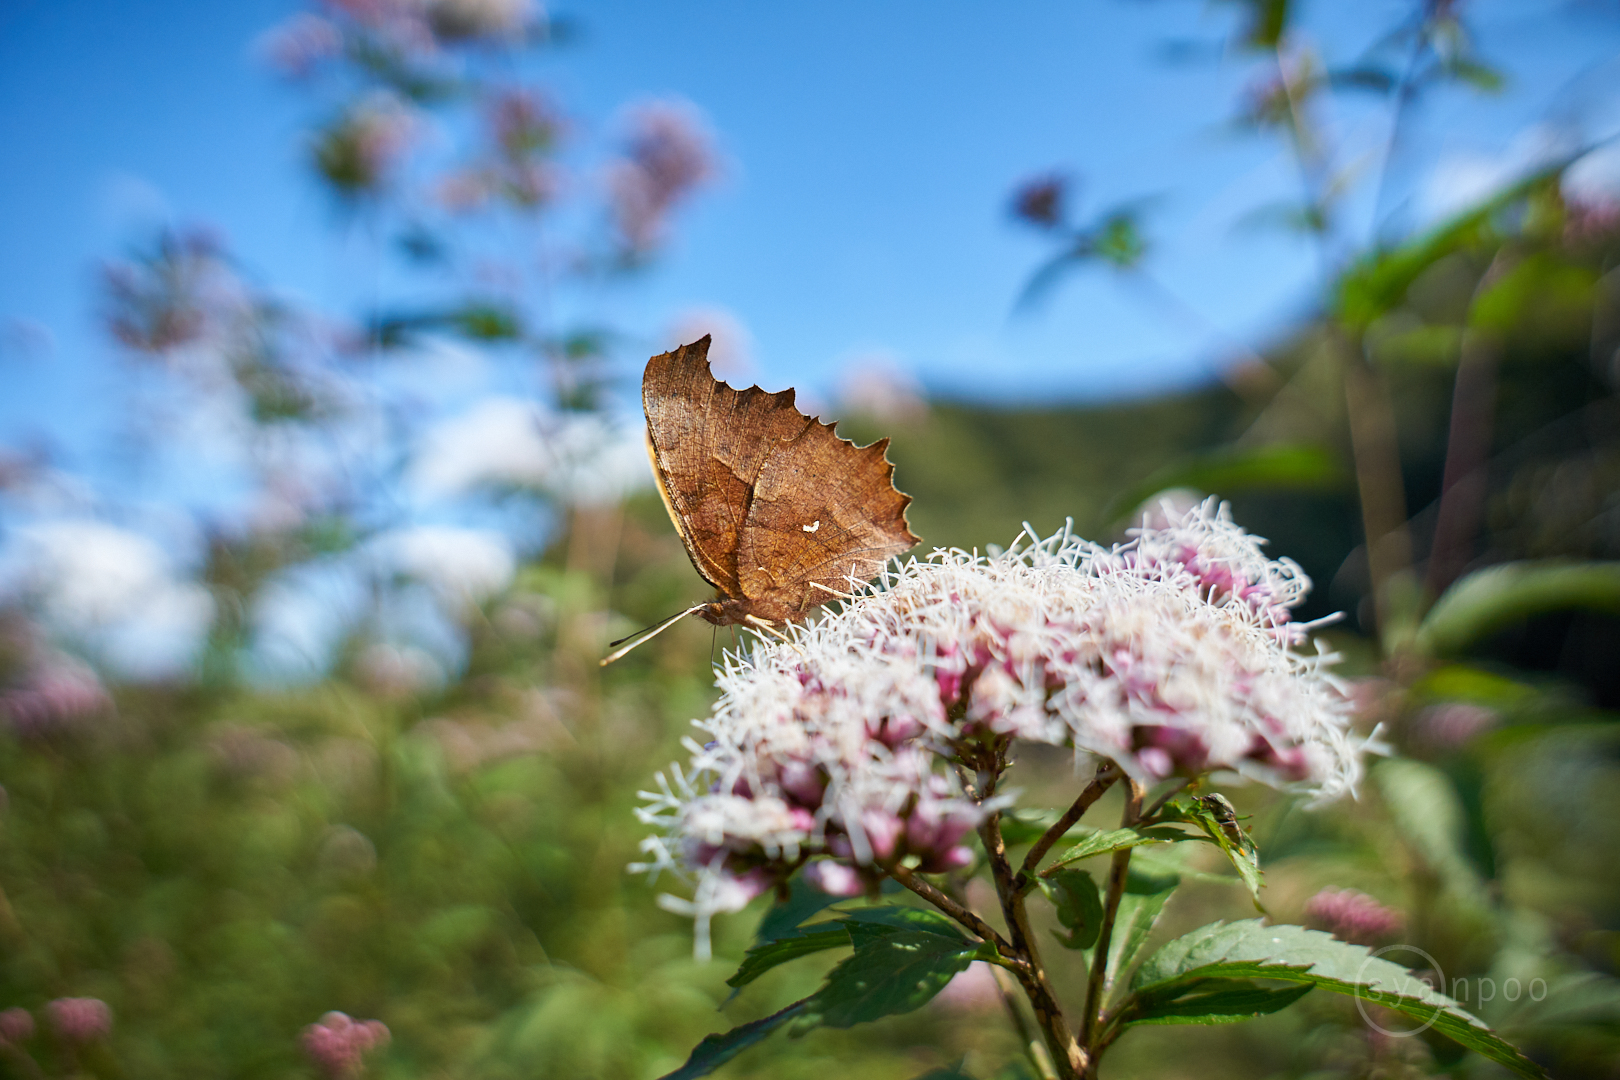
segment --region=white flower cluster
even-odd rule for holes
[[[989,810],[964,795],[947,763],[966,741],[1005,736],[1067,746],[1112,762],[1143,783],[1223,769],[1326,799],[1354,789],[1366,743],[1349,732],[1349,695],[1326,671],[1334,656],[1296,653],[1309,628],[1289,621],[1310,583],[1295,563],[1265,559],[1258,540],[1233,524],[1225,507],[1210,500],[1166,527],[1135,529],[1131,542],[1109,550],[1064,533],[989,557],[948,549],[890,570],[852,602],[793,632],[791,643],[761,642],[749,656],[728,655],[718,683],[723,693],[711,717],[696,724],[710,741],[689,740],[691,764],[660,780],[641,816],[660,830],[642,845],[651,858],[636,869],[696,874],[696,898],[663,902],[698,916],[701,947],[708,915],[740,907],[817,855],[806,871],[827,892],[853,895],[902,858],[924,873],[948,871],[972,858],[961,842]]]

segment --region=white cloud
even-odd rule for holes
[[[1425,221],[1433,221],[1466,211],[1502,189],[1569,154],[1577,147],[1572,134],[1565,129],[1539,124],[1521,131],[1498,153],[1471,151],[1450,153],[1440,158],[1421,187],[1418,199],[1420,216]]]
[[[516,561],[509,540],[495,531],[446,526],[419,525],[399,529],[383,534],[373,541],[372,551],[382,571],[411,578],[428,586],[444,600],[454,602],[477,602],[505,588],[516,572]]]
[[[1611,142],[1594,150],[1580,159],[1566,172],[1563,183],[1564,192],[1572,198],[1595,201],[1612,200],[1620,197],[1620,142]]]
[[[651,480],[639,429],[616,423],[596,414],[553,414],[532,401],[492,395],[460,414],[438,423],[425,434],[410,469],[409,483],[418,494],[429,499],[452,497],[490,484],[538,487],[572,503],[612,502]]]
[[[137,533],[94,520],[48,520],[17,528],[5,554],[5,574],[11,588],[36,602],[53,631],[79,640],[125,674],[137,677],[160,677],[178,673],[192,661],[214,616],[214,602],[207,588],[178,577],[168,556],[152,539]]]
[[[410,482],[422,494],[431,497],[454,496],[483,485],[502,484],[539,487],[549,474],[552,456],[540,432],[541,412],[536,404],[515,398],[496,396],[484,399],[466,411],[437,424],[426,433],[411,468]]]

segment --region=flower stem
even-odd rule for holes
[[[991,972],[1004,1005],[1019,1035],[1030,1063],[1040,1080],[1059,1080],[1050,1054],[1043,1040],[1043,1035],[1033,1027],[1019,1006],[1013,992],[1014,986],[1013,978],[1005,971],[991,966]]]
[[[1088,1056],[1069,1028],[1042,966],[1030,927],[1023,894],[1017,887],[1001,833],[999,810],[993,810],[986,816],[979,829],[1005,919],[1012,948],[1027,961],[1027,968],[1017,973],[1046,1041],[1059,1080],[1077,1080],[1087,1072]],[[994,760],[985,762],[990,768],[980,770],[986,778],[980,793],[981,801],[994,797],[997,778],[1006,765],[1003,744],[990,753]]]
[[[1035,843],[1027,854],[1014,884],[1021,891],[1026,890],[1035,875],[1041,861],[1050,850],[1080,819],[1083,815],[1113,784],[1121,774],[1114,766],[1108,765],[1101,769],[1070,807]]]
[[[1095,946],[1080,1037],[1083,1044],[1090,1053],[1104,1001],[1105,986],[1112,934],[1127,879],[1132,849],[1126,848],[1114,853],[1110,872],[1103,919]],[[1146,788],[1131,779],[1121,824],[1122,828],[1134,825],[1140,818]]]
[[[897,865],[888,871],[895,880],[955,920],[985,941],[993,945],[998,953],[1014,963],[1028,967],[1024,959],[1011,944],[975,913],[902,865]]]

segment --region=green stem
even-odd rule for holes
[[[1098,1022],[1103,1007],[1106,988],[1107,965],[1113,930],[1128,875],[1131,848],[1124,848],[1113,855],[1103,919],[1095,946],[1080,1038],[1094,1067],[1096,1057],[1094,1040],[1098,1030]],[[1121,823],[1121,827],[1130,827],[1139,820],[1146,789],[1138,782],[1131,780]]]

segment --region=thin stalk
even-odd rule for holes
[[[1017,972],[1052,1057],[1059,1080],[1078,1080],[1087,1072],[1088,1056],[1069,1027],[1043,968],[1030,926],[1023,895],[1017,888],[1000,829],[1000,811],[990,811],[980,826],[979,833],[988,858],[993,880],[1000,900],[1012,948],[1027,961],[1027,969]],[[1004,747],[996,747],[992,760],[981,762],[980,800],[994,798],[997,777],[1005,766]]]
[[[897,865],[888,871],[893,879],[955,920],[983,940],[993,945],[999,954],[1013,962],[1027,967],[1027,961],[1015,950],[1013,946],[978,915],[905,867]]]
[[[1016,984],[1012,976],[1006,971],[991,965],[990,969],[1004,1006],[1018,1032],[1027,1057],[1040,1080],[1058,1080],[1058,1075],[1041,1033],[1030,1021],[1019,1006],[1014,991]]]
[[[1014,885],[1022,891],[1027,888],[1031,880],[1035,875],[1041,861],[1051,849],[1080,819],[1084,814],[1118,779],[1121,775],[1117,768],[1108,765],[1096,775],[1068,809],[1035,843],[1027,854]]]
[[[1390,631],[1393,609],[1390,583],[1410,574],[1413,561],[1395,418],[1383,384],[1363,353],[1359,335],[1350,340],[1338,338],[1354,460],[1376,617],[1376,632],[1381,638]]]
[[[1095,946],[1081,1031],[1081,1041],[1088,1051],[1093,1051],[1093,1041],[1103,1004],[1107,966],[1113,930],[1128,874],[1131,849],[1127,848],[1113,854],[1103,918]],[[1138,822],[1146,792],[1141,783],[1131,780],[1120,827],[1130,827]]]

